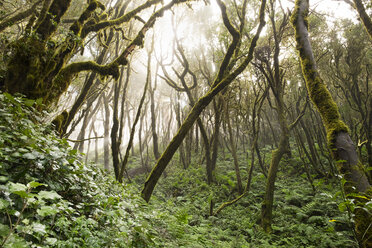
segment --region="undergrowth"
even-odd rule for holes
[[[0,93],[0,247],[191,247],[265,247],[356,247],[347,213],[338,209],[342,200],[337,181],[315,180],[317,190],[314,194],[311,186],[303,175],[289,176],[281,171],[276,185],[273,233],[269,235],[263,232],[259,226],[260,207],[263,197],[265,177],[259,173],[254,174],[249,194],[233,205],[226,208],[217,216],[209,216],[211,202],[216,208],[221,204],[237,196],[235,178],[230,157],[220,158],[216,173],[216,184],[212,185],[205,184],[205,167],[194,161],[186,171],[175,163],[167,172],[167,177],[162,177],[151,202],[147,205],[139,195],[144,177],[139,177],[131,183],[119,184],[103,172],[95,165],[84,164],[78,152],[70,148],[66,140],[60,139],[53,134],[52,127],[40,125],[40,116],[34,109],[38,102]],[[240,161],[246,165],[243,152]],[[242,176],[246,179],[246,173],[242,170]]]

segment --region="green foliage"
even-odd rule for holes
[[[310,185],[303,177],[289,178],[280,174],[276,187],[273,234],[268,235],[259,227],[259,219],[263,197],[265,176],[254,173],[250,193],[235,204],[223,210],[217,217],[209,216],[210,202],[214,203],[216,208],[225,201],[234,199],[237,195],[234,170],[229,157],[219,162],[216,171],[217,185],[207,185],[205,181],[205,168],[197,164],[193,164],[186,170],[176,166],[169,168],[167,177],[160,180],[159,188],[148,205],[139,196],[138,188],[142,184],[119,184],[96,168],[82,163],[78,152],[71,149],[65,140],[57,139],[51,128],[40,124],[41,117],[35,111],[36,102],[5,94],[0,94],[0,183],[0,241],[4,247],[199,247],[344,247],[357,247],[352,237],[350,219],[346,212],[341,212],[343,201],[335,183],[319,180],[313,182],[321,193],[314,194]],[[247,177],[246,172],[242,171],[243,178]],[[242,152],[240,160],[246,159]],[[370,209],[370,202],[364,205]],[[137,163],[134,157],[132,162]]]
[[[131,186],[123,187],[104,175],[101,171],[82,163],[78,152],[71,149],[65,140],[58,139],[53,133],[53,128],[40,125],[41,117],[34,108],[37,102],[5,94],[0,94],[0,179],[1,183],[0,192],[1,197],[0,206],[0,241],[6,247],[103,247],[107,246],[118,247],[147,247],[154,242],[153,231],[148,228],[148,223],[152,218],[152,211],[145,211],[143,200],[139,198],[136,189]]]

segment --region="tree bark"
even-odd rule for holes
[[[104,169],[108,171],[110,171],[110,112],[109,99],[110,95],[107,95],[103,94],[103,100],[105,112],[104,125]]]
[[[338,108],[320,76],[318,72],[309,38],[307,20],[309,9],[309,0],[296,0],[295,8],[291,20],[295,29],[296,41],[303,72],[310,98],[316,107],[322,118],[323,124],[326,127],[328,144],[333,153],[334,158],[338,164],[338,170],[345,178],[346,182],[343,187],[347,197],[352,198],[352,194],[363,194],[365,198],[356,197],[356,205],[363,206],[365,203],[364,198],[371,199],[371,187],[364,172],[359,166],[358,156],[354,145],[348,133],[348,128],[341,119]],[[356,207],[354,211],[355,232],[360,246],[365,248],[372,247],[372,228],[370,228],[371,219],[371,215],[360,207]]]
[[[371,40],[372,42],[372,21],[370,17],[369,17],[361,0],[353,0],[356,9],[361,19],[363,24],[366,29],[367,33],[368,33]]]
[[[229,140],[231,148],[231,152],[233,157],[234,167],[237,181],[237,185],[239,194],[242,194],[243,192],[242,180],[241,179],[239,164],[236,147],[237,147],[234,139],[234,135],[232,129],[231,122],[229,114],[229,110],[228,103],[224,102],[225,104],[225,118],[227,126],[229,136]]]

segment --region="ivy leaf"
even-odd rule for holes
[[[0,182],[3,183],[7,182],[9,178],[5,176],[0,176]]]
[[[9,191],[12,193],[20,191],[25,191],[27,190],[27,186],[23,184],[18,183],[14,183],[10,182],[9,187]]]
[[[31,188],[35,188],[39,186],[47,186],[44,184],[33,181],[29,183],[28,182],[27,187]]]
[[[38,194],[39,199],[58,199],[63,198],[60,195],[53,191],[40,191]]]
[[[0,236],[4,237],[4,236],[8,235],[8,234],[10,231],[9,227],[10,226],[6,225],[0,223]]]
[[[26,185],[25,185],[18,183],[13,183],[11,182],[9,186],[9,191],[14,194],[16,194],[22,197],[22,198],[26,198],[28,196],[27,189]]]
[[[40,223],[33,223],[32,226],[32,230],[37,233],[41,234],[45,234],[46,232],[46,226]]]
[[[41,208],[37,210],[37,213],[41,216],[43,217],[57,214],[58,213],[58,209],[55,208],[50,206],[42,206]]]
[[[50,245],[54,245],[58,240],[55,238],[48,238],[50,237],[46,238],[46,243]]]
[[[3,199],[0,199],[0,210],[7,208],[9,206],[9,202]]]
[[[31,160],[33,160],[37,158],[35,154],[31,153],[26,153],[22,156],[25,158]]]

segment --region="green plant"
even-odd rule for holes
[[[6,219],[7,225],[1,224],[1,231],[0,235],[1,239],[1,247],[26,247],[30,244],[30,240],[36,240],[40,241],[45,238],[47,243],[50,243],[54,240],[47,237],[47,230],[52,225],[46,226],[45,222],[52,224],[54,218],[60,211],[67,211],[67,209],[63,207],[62,197],[53,191],[43,191],[35,192],[36,188],[47,185],[32,181],[26,185],[19,183],[15,183],[9,182],[8,184],[1,186],[1,194],[4,198],[0,200],[0,211],[2,219]],[[44,220],[44,225],[39,221]]]

